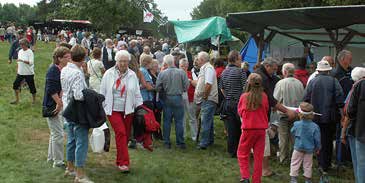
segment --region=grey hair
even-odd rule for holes
[[[113,41],[110,39],[106,39],[105,41],[105,45],[112,44],[113,44]]]
[[[343,50],[339,52],[337,56],[337,60],[340,61],[342,61],[346,56],[347,55],[351,55],[352,53],[352,52],[347,50]]]
[[[187,59],[185,58],[183,58],[179,60],[179,65],[188,65],[189,63]]]
[[[206,63],[210,61],[210,58],[208,53],[204,51],[202,51],[198,53],[198,59],[201,59]]]
[[[279,61],[276,59],[272,57],[268,57],[266,58],[265,58],[263,62],[261,64],[265,66],[267,65],[270,66],[279,65]]]
[[[163,62],[163,63],[170,67],[175,66],[174,60],[174,56],[170,55],[166,55],[165,57],[164,55]]]
[[[28,47],[29,47],[29,41],[25,38],[21,39],[20,38],[19,43],[20,45],[24,45]]]
[[[115,61],[120,61],[122,57],[127,57],[129,62],[131,60],[131,56],[128,51],[124,50],[121,50],[117,52],[115,56]]]
[[[152,61],[152,65],[155,64],[159,65],[159,61],[157,59],[153,59]]]
[[[356,82],[357,81],[360,79],[365,77],[365,68],[363,67],[356,67],[352,70],[351,74],[352,80]]]
[[[289,74],[287,75],[293,76],[295,71],[295,67],[294,64],[290,63],[285,63],[282,67],[282,73],[284,74],[286,72]]]

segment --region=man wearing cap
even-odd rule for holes
[[[336,131],[336,121],[341,118],[339,111],[339,109],[343,107],[344,103],[344,97],[341,85],[339,84],[338,80],[329,75],[332,68],[327,61],[321,60],[323,61],[318,62],[317,67],[318,75],[309,82],[304,94],[304,101],[311,103],[314,107],[314,112],[321,114],[322,115],[316,115],[313,120],[320,127],[322,148],[318,157],[319,165],[322,175],[326,175],[329,168],[331,164],[332,153],[333,147],[333,138]]]
[[[334,66],[335,68],[335,62],[332,56],[325,56],[321,59],[327,61],[333,69]],[[307,85],[308,85],[311,80],[318,75],[318,71],[316,71],[312,73],[308,79],[306,86]]]

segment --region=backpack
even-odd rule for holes
[[[152,110],[143,105],[136,109],[135,116],[134,124],[135,126],[135,132],[136,136],[138,134],[142,135],[145,131],[150,132],[154,132],[159,130],[160,129],[160,125],[156,120],[154,114]]]

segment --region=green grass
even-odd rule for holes
[[[13,99],[12,83],[16,75],[16,64],[7,64],[7,56],[9,47],[8,43],[0,43],[0,166],[0,182],[9,183],[27,183],[72,182],[72,178],[63,178],[63,170],[51,168],[51,164],[46,162],[47,157],[49,130],[45,119],[41,117],[41,104],[44,87],[45,73],[51,61],[54,43],[47,44],[39,43],[35,53],[35,64],[37,95],[37,105],[31,106],[31,96],[28,90],[22,90],[20,104],[13,106],[8,103]],[[179,150],[174,147],[170,150],[163,149],[161,142],[155,142],[155,151],[151,153],[141,150],[130,150],[131,168],[131,173],[127,175],[120,174],[114,166],[114,161],[116,153],[114,139],[112,143],[111,152],[100,154],[89,153],[86,166],[87,172],[91,179],[98,183],[129,182],[156,182],[160,183],[171,182],[238,182],[239,178],[239,168],[236,160],[228,157],[226,150],[226,144],[223,132],[223,124],[220,120],[216,119],[215,131],[216,135],[214,146],[205,151],[196,150],[194,141],[187,140],[187,150]],[[279,165],[274,157],[271,161],[272,168],[278,175],[271,178],[263,178],[263,182],[278,183],[289,182],[289,165],[285,166]],[[332,182],[354,182],[351,169],[341,170],[339,177],[334,170],[330,172]],[[315,165],[314,170],[314,182],[318,182],[319,177]],[[174,132],[171,138],[174,142]]]

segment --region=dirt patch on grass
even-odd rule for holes
[[[24,128],[20,131],[23,131],[19,134],[20,136],[20,137],[24,142],[34,144],[39,144],[48,143],[49,139],[49,129],[40,129],[28,128]]]

